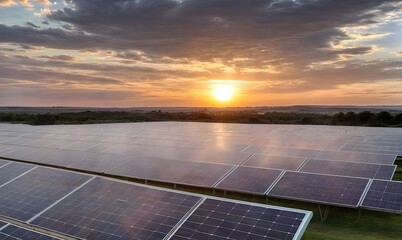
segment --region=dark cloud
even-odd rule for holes
[[[78,61],[79,59],[80,58],[68,55],[56,55],[52,56],[46,55],[42,55],[44,56],[39,56],[42,58],[54,60],[69,61]]]
[[[33,28],[39,29],[40,27],[31,22],[26,22],[26,25]]]

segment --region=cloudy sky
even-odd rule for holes
[[[65,0],[0,0],[0,106],[120,106],[242,106],[321,104],[335,105],[402,105],[402,2],[389,0]],[[227,102],[219,102],[211,94],[217,86],[229,86],[234,97]]]

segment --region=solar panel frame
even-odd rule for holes
[[[369,184],[370,179],[364,178],[339,176],[333,175],[286,171],[266,195],[269,197],[274,197],[307,202],[331,205],[343,207],[356,208],[358,207]],[[321,199],[315,199],[310,196],[319,194]],[[318,183],[319,188],[310,185],[313,183]],[[331,201],[330,197],[339,199],[339,201]],[[335,192],[335,188],[342,190],[341,193]],[[341,185],[336,180],[345,181]],[[349,187],[345,189],[345,185]]]
[[[254,239],[280,239],[278,238],[272,238],[273,236],[265,238],[257,235],[250,235],[251,238],[247,238],[243,235],[231,236],[233,237],[218,235],[223,233],[213,232],[216,234],[205,234],[205,230],[212,229],[210,228],[230,230],[236,234],[239,233],[243,233],[252,229],[256,230],[271,231],[271,229],[264,224],[274,220],[270,216],[264,214],[267,212],[261,213],[260,209],[265,209],[276,213],[285,212],[291,212],[292,215],[304,216],[301,221],[293,237],[288,239],[295,239],[300,240],[312,217],[312,212],[302,210],[261,204],[230,199],[226,199],[208,196],[192,214],[175,230],[168,239],[172,240],[199,239]],[[195,236],[189,234],[188,230],[184,234],[179,232],[183,227],[193,232],[196,232],[197,225],[201,222],[209,227],[207,228],[203,228],[204,233],[198,234]],[[211,202],[218,202],[226,204],[219,212],[212,206],[206,206]],[[238,225],[234,225],[236,217],[240,217],[243,216]],[[230,211],[230,205],[235,205],[239,207]],[[254,221],[256,216],[260,217],[258,221]],[[242,229],[235,229],[240,227],[243,225]],[[210,225],[207,221],[211,221]],[[224,219],[221,221],[218,219]]]
[[[314,159],[326,160],[339,161],[350,162],[354,162],[371,163],[387,165],[393,165],[395,161],[396,157],[396,155],[388,154],[379,154],[366,152],[346,151],[323,151]]]
[[[361,209],[362,208],[379,211],[394,213],[402,214],[402,182],[400,181],[377,180],[373,180],[366,193],[360,205]]]
[[[212,187],[226,174],[234,167],[232,165],[208,163],[202,162],[193,162],[147,157],[142,157],[140,158],[134,158],[119,165],[105,172],[107,174],[140,179],[166,182],[176,184],[188,185],[202,187]]]
[[[293,157],[313,158],[317,156],[320,152],[322,150],[314,149],[301,149],[297,148],[275,147],[268,147],[251,145],[251,146],[243,150],[242,151],[242,152],[249,153],[253,153],[259,155],[272,155],[276,156]]]
[[[284,170],[251,167],[239,166],[236,168],[222,179],[219,183],[214,186],[215,189],[227,190],[232,191],[252,194],[263,195],[270,189],[281,174]]]
[[[102,173],[127,161],[129,161],[130,157],[122,155],[105,153],[97,153],[99,154],[91,155],[79,161],[68,166],[66,167],[72,169],[84,170],[94,172]]]
[[[305,162],[307,158],[293,157],[280,156],[268,155],[262,155],[254,154],[248,158],[244,163],[242,163],[243,166],[256,167],[274,169],[290,170],[297,171],[300,167]]]
[[[392,177],[397,166],[395,165],[387,165],[367,163],[355,162],[332,161],[328,160],[314,159],[308,159],[304,165],[299,169],[299,172],[315,173],[320,174],[325,174],[343,176],[357,177],[389,180],[393,178]]]
[[[4,165],[0,167],[0,187],[4,185],[26,173],[35,168],[35,166],[33,165],[15,162],[11,162],[8,164]]]

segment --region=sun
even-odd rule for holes
[[[233,96],[234,91],[234,87],[229,85],[216,85],[215,87],[214,85],[213,91],[212,93],[216,100],[220,101],[221,102],[225,102],[231,100]]]

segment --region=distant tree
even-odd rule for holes
[[[356,125],[357,120],[357,116],[355,112],[348,112],[344,115],[343,120],[343,124],[348,125]]]
[[[402,124],[402,113],[397,114],[394,118],[394,122],[393,120],[394,124]]]
[[[388,124],[392,123],[393,119],[393,117],[389,112],[383,111],[378,113],[377,113],[375,117],[381,122],[387,124]]]
[[[358,114],[358,120],[357,118],[358,122],[358,123],[362,124],[366,124],[375,114],[369,111],[364,111],[359,113]]]
[[[32,119],[31,124],[36,125],[50,125],[55,124],[56,120],[56,117],[54,115],[47,113],[45,114],[38,114]]]

